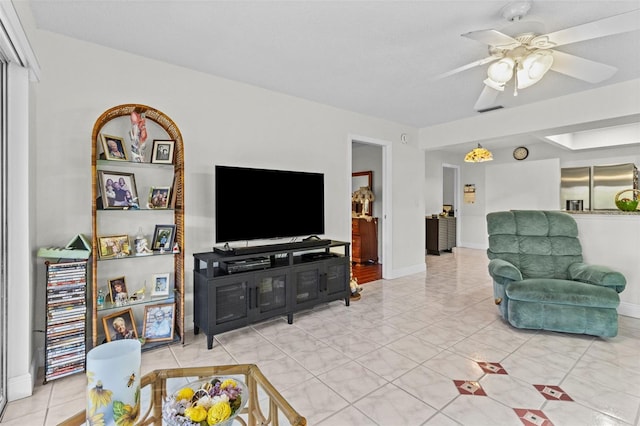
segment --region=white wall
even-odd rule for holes
[[[423,236],[412,231],[423,226],[423,204],[413,190],[414,178],[424,174],[424,163],[417,145],[417,130],[403,125],[361,115],[155,61],[35,29],[28,7],[18,3],[17,8],[42,69],[41,82],[34,86],[36,163],[30,165],[36,176],[37,246],[63,245],[76,233],[91,234],[91,132],[95,121],[104,110],[123,103],[138,103],[152,106],[170,116],[179,126],[185,142],[185,192],[186,208],[185,258],[188,266],[193,252],[210,251],[214,240],[214,207],[213,178],[214,164],[224,164],[321,172],[325,174],[326,238],[350,241],[350,176],[351,164],[349,135],[356,134],[391,142],[392,221],[394,240],[385,242],[391,245],[393,277],[415,269],[424,269]],[[192,273],[188,267],[185,278],[187,327],[192,326]],[[44,267],[40,259],[33,259],[41,289],[44,284]],[[30,312],[28,301],[17,303],[16,308]],[[36,327],[45,325],[39,310],[36,314]],[[400,144],[401,133],[408,133],[409,144]],[[260,220],[261,206],[256,206],[256,220]],[[41,306],[44,295],[39,295],[35,303]]]
[[[532,209],[540,209],[557,210],[560,197],[559,193],[560,187],[560,166],[559,159],[550,159],[525,162],[487,164],[485,176],[485,213],[515,209],[525,210]]]

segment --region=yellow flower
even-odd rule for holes
[[[225,420],[230,417],[231,413],[231,408],[228,402],[220,402],[215,404],[208,410],[207,421],[208,425],[214,425],[219,423]]]
[[[228,387],[236,387],[238,386],[236,381],[232,379],[227,379],[223,381],[220,386],[220,389],[224,389]]]
[[[193,407],[186,408],[184,413],[190,420],[194,422],[198,422],[202,421],[206,419],[208,414],[206,409],[201,406],[191,406]]]
[[[177,401],[184,400],[190,401],[195,393],[194,390],[188,387],[187,387],[180,389],[176,394],[176,399]]]
[[[105,425],[104,418],[104,413],[98,413],[90,416],[87,420],[87,426],[103,426]]]
[[[93,406],[90,411],[90,415],[94,414],[99,407],[103,405],[106,406],[110,403],[111,399],[112,391],[105,389],[103,389],[103,385],[101,381],[98,381],[95,387],[89,390],[89,396],[91,403]]]

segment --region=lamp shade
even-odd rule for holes
[[[466,154],[464,161],[467,162],[482,162],[494,160],[492,154],[488,149],[483,148],[479,143],[476,149],[475,147],[473,150]]]
[[[86,414],[87,424],[99,424],[108,425],[133,424],[140,410],[140,385],[141,343],[137,340],[131,339],[113,341],[97,346],[88,352],[86,360],[87,379],[86,406]]]
[[[540,81],[545,74],[546,74],[553,64],[553,57],[551,51],[547,50],[537,50],[530,54],[522,61],[522,65],[518,70],[517,74],[518,86],[519,89],[526,88]]]
[[[371,211],[371,202],[375,201],[375,196],[372,190],[367,186],[361,187],[352,194],[352,201],[362,204],[362,215],[369,215]]]
[[[510,80],[513,75],[513,71],[515,64],[514,60],[508,57],[505,57],[493,63],[488,69],[487,73],[489,78],[494,82],[504,84]]]

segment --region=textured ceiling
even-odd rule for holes
[[[487,45],[460,36],[469,31],[494,28],[502,29],[509,24],[500,14],[507,1],[216,1],[91,0],[73,1],[30,1],[36,24],[42,29],[257,86],[345,109],[391,120],[420,128],[477,115],[473,106],[482,89],[487,66],[477,67],[443,79],[433,79],[439,74],[487,56]],[[540,83],[522,91],[516,98],[505,92],[497,101],[506,108],[527,104],[640,77],[640,30],[558,47],[562,51],[617,67],[619,72],[603,83],[592,84],[550,71]],[[535,1],[525,20],[541,21],[547,33],[640,8],[640,1],[540,1]]]

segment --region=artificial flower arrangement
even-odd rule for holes
[[[247,389],[243,382],[230,378],[214,378],[197,382],[181,389],[172,395],[167,397],[163,405],[163,420],[172,425],[189,425],[206,426],[231,424],[233,419],[247,402]]]

